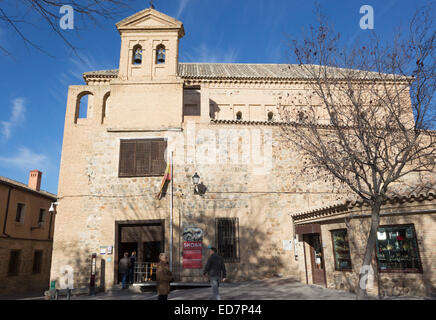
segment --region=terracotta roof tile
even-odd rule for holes
[[[281,80],[287,80],[308,79],[313,78],[300,65],[294,64],[259,64],[215,63],[179,63],[178,68],[178,74],[181,78],[192,79],[239,79],[254,80],[258,79]],[[372,79],[381,77],[378,73],[348,69],[329,67],[329,71],[332,76],[339,79],[352,75],[360,79]],[[119,72],[116,68],[111,70],[105,70],[86,72],[83,75],[85,79],[90,78],[115,78]],[[393,75],[386,75],[389,77],[393,77]]]

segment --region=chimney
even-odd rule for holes
[[[38,170],[34,170],[30,171],[28,186],[28,187],[33,189],[39,191],[40,189],[41,182],[42,172]]]

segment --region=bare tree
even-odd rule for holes
[[[50,55],[43,45],[36,42],[33,37],[29,36],[28,28],[45,27],[53,31],[64,43],[69,48],[77,55],[77,48],[71,41],[64,30],[61,29],[59,22],[62,16],[59,9],[66,4],[73,8],[76,22],[82,21],[84,26],[87,23],[98,24],[100,19],[113,19],[124,13],[128,6],[129,1],[123,0],[71,0],[67,1],[55,0],[16,0],[10,1],[0,0],[0,25],[16,34],[16,36],[22,40],[26,46],[31,47]],[[5,46],[0,44],[0,51],[7,55],[11,55],[11,53]]]
[[[435,43],[436,37],[431,8],[426,7],[416,12],[410,23],[409,36],[399,33],[385,45],[374,35],[364,45],[356,43],[350,49],[340,44],[340,37],[322,14],[318,13],[319,26],[310,28],[301,41],[292,41],[291,48],[299,65],[293,69],[303,80],[301,93],[281,97],[279,105],[281,137],[300,151],[309,165],[339,181],[351,194],[364,201],[371,209],[371,221],[362,266],[370,267],[373,262],[377,231],[379,226],[381,205],[390,197],[400,192],[414,192],[432,185],[435,171],[436,144],[434,95],[435,89]],[[367,298],[366,286],[359,286],[365,273],[361,270],[357,286],[357,299]]]

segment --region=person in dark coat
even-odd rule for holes
[[[125,251],[124,256],[119,262],[119,273],[121,274],[122,278],[122,289],[126,289],[126,283],[129,271],[129,269],[131,264],[128,252],[126,252]]]
[[[170,291],[170,282],[173,281],[173,277],[171,272],[169,269],[168,257],[165,253],[161,253],[159,257],[160,261],[159,265],[157,266],[156,273],[157,288],[158,300],[162,301],[166,301],[169,293]]]
[[[223,283],[226,279],[226,270],[223,258],[217,254],[217,249],[213,247],[209,249],[211,256],[210,256],[204,269],[203,275],[205,276],[207,275],[212,286],[212,292],[214,300],[220,300],[219,289],[219,284],[222,278]]]
[[[130,260],[131,264],[129,268],[129,280],[130,284],[133,284],[134,280],[134,271],[135,265],[137,260],[136,251],[133,251],[130,257]]]

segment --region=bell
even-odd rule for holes
[[[165,61],[165,53],[164,49],[159,49],[157,59],[158,63],[164,63]]]
[[[141,50],[137,50],[135,53],[134,58],[134,63],[137,64],[141,64],[142,62],[142,54]]]

